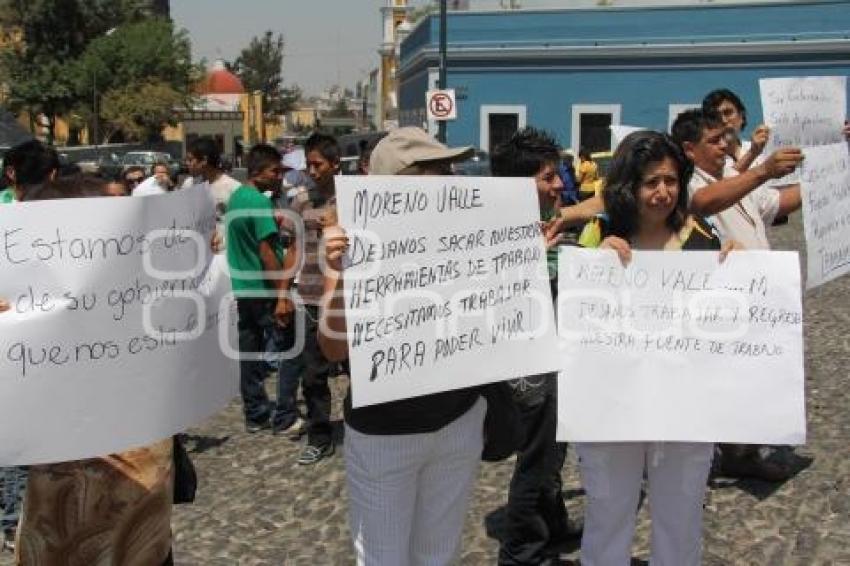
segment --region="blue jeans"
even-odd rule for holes
[[[265,360],[260,359],[265,351],[266,334],[283,332],[272,317],[275,304],[273,299],[256,298],[241,298],[237,300],[240,361],[240,390],[245,418],[249,424],[263,424],[269,421],[274,413],[272,425],[284,428],[293,422],[297,416],[295,409],[295,396],[298,384],[298,375],[285,369],[286,364],[280,364],[277,397],[277,402],[272,406],[265,389],[264,382],[268,372]]]

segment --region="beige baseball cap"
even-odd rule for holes
[[[377,144],[371,154],[369,166],[369,173],[373,175],[394,175],[406,168],[418,163],[442,160],[461,161],[472,156],[475,150],[472,146],[449,148],[436,140],[419,127],[402,127],[393,130]]]

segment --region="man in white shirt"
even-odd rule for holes
[[[778,216],[786,215],[801,207],[800,186],[795,184],[781,190],[762,185],[769,180],[781,178],[793,171],[804,158],[799,148],[785,148],[775,151],[760,163],[740,172],[729,166],[726,159],[727,152],[726,128],[718,113],[695,109],[683,112],[677,118],[672,128],[673,136],[694,164],[695,170],[689,186],[691,211],[706,218],[715,226],[722,241],[735,240],[747,249],[770,249],[765,229]]]
[[[777,215],[788,214],[801,206],[800,187],[796,184],[780,190],[763,185],[770,179],[780,178],[792,172],[802,160],[802,152],[796,148],[779,149],[759,163],[739,173],[727,161],[727,128],[717,112],[696,109],[683,112],[678,116],[671,129],[673,136],[696,167],[689,185],[691,211],[708,219],[718,232],[722,241],[735,240],[746,249],[761,250],[771,249],[765,230]],[[718,444],[714,469],[721,475],[731,477],[754,477],[768,481],[783,481],[794,473],[790,447],[749,445]]]
[[[227,208],[227,204],[232,194],[242,183],[226,174],[223,170],[220,151],[215,141],[208,137],[202,137],[193,141],[187,149],[186,162],[190,175],[184,182],[181,188],[188,188],[196,184],[207,182],[216,206],[217,219],[221,223]]]

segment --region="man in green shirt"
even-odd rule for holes
[[[266,372],[262,357],[266,331],[273,330],[275,325],[292,324],[293,304],[287,295],[292,279],[295,253],[284,253],[271,201],[263,192],[280,193],[282,179],[281,154],[273,147],[266,144],[258,144],[251,149],[247,156],[248,181],[233,192],[227,205],[226,224],[227,258],[231,273],[232,286],[237,304],[240,359],[240,387],[247,432],[256,432],[271,425],[273,409],[263,385]],[[294,389],[281,383],[278,390],[278,408],[294,406]],[[286,423],[274,422],[276,426],[286,427]]]

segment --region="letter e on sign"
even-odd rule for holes
[[[427,110],[429,119],[440,121],[445,120],[453,120],[457,118],[457,113],[455,93],[455,89],[448,89],[444,90],[434,90],[428,91],[426,95],[427,101]]]

